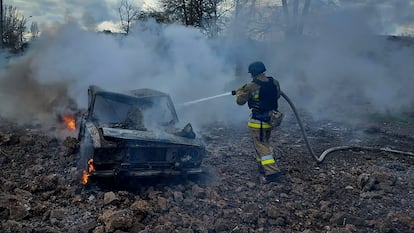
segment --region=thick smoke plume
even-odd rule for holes
[[[68,89],[67,81],[63,79],[57,79],[47,83],[40,84],[36,76],[36,70],[33,70],[31,66],[34,57],[31,56],[17,59],[10,64],[10,66],[6,67],[1,71],[0,88],[0,93],[1,115],[5,117],[13,118],[22,123],[43,124],[48,123],[47,125],[51,126],[57,121],[59,121],[62,114],[74,114],[77,110],[76,104],[68,94]]]
[[[122,91],[141,88],[152,88],[169,93],[177,103],[222,92],[225,84],[234,78],[233,67],[218,55],[202,34],[195,29],[174,25],[165,27],[157,24],[147,23],[136,28],[136,34],[130,34],[127,38],[123,35],[110,35],[82,30],[76,25],[67,25],[52,33],[46,35],[34,44],[28,53],[24,57],[9,62],[9,68],[5,70],[2,76],[2,107],[8,111],[1,111],[7,116],[38,116],[43,119],[43,113],[50,111],[49,103],[55,99],[66,95],[74,99],[80,108],[87,108],[87,90],[89,85],[96,85],[111,91]],[[41,98],[31,98],[30,93],[42,94]],[[17,102],[21,106],[28,106],[23,108],[15,108]],[[37,111],[40,115],[32,115]]]
[[[264,61],[268,69],[267,74],[276,77],[280,81],[283,91],[290,96],[297,106],[310,112],[315,118],[325,118],[339,120],[353,121],[362,116],[366,116],[372,113],[388,113],[397,114],[402,112],[413,111],[414,95],[411,89],[414,84],[412,62],[414,54],[414,40],[410,38],[393,38],[386,35],[394,34],[403,26],[408,26],[414,16],[413,5],[410,1],[399,0],[397,1],[355,1],[354,3],[344,4],[335,9],[326,9],[314,4],[305,24],[305,33],[309,36],[301,37],[290,36],[281,41],[271,37],[264,41],[249,44],[238,47],[240,56],[240,47],[246,52],[243,61],[256,60]]]
[[[76,24],[65,25],[53,32],[45,32],[39,40],[31,45],[30,51],[22,57],[8,62],[8,68],[3,70],[0,78],[1,114],[26,119],[34,116],[38,119],[51,119],[58,112],[75,105],[69,99],[73,99],[79,108],[85,108],[87,104],[87,87],[92,84],[114,92],[142,88],[152,88],[169,93],[173,99],[183,123],[190,121],[196,125],[220,121],[228,123],[240,123],[248,118],[247,106],[237,107],[232,96],[184,107],[178,104],[188,101],[228,92],[250,81],[247,71],[247,65],[254,60],[262,60],[267,66],[267,74],[278,79],[284,92],[290,96],[297,106],[310,112],[316,117],[331,118],[344,115],[348,120],[351,107],[358,110],[369,108],[372,112],[401,112],[413,107],[414,94],[411,89],[414,85],[412,60],[413,56],[413,45],[381,36],[395,29],[399,22],[406,23],[411,16],[408,10],[404,10],[404,14],[397,18],[396,9],[402,6],[406,8],[413,5],[404,5],[404,0],[387,7],[348,7],[331,12],[319,12],[313,7],[305,26],[308,36],[299,38],[292,37],[282,41],[271,37],[259,41],[249,40],[246,35],[229,35],[240,30],[230,30],[219,38],[209,40],[196,29],[175,25],[164,26],[149,22],[136,26],[128,36],[92,32],[83,30]]]
[[[384,35],[395,31],[395,25],[402,25],[409,16],[407,8],[411,9],[411,18],[413,5],[401,4],[409,1],[396,1],[395,4],[389,4],[383,6],[379,3],[374,6],[344,8],[313,19],[316,24],[314,31],[319,35],[313,39],[290,40],[279,47],[275,56],[269,56],[269,63],[280,72],[285,89],[300,105],[308,110],[315,116],[325,118],[332,118],[342,116],[341,120],[351,120],[365,113],[396,113],[412,111],[414,102],[414,96],[411,88],[414,84],[412,62],[414,54],[414,40],[410,38],[395,38]],[[401,18],[397,17],[397,12],[404,12],[405,17]],[[400,7],[406,7],[403,11]]]

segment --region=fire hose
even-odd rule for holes
[[[320,156],[318,157],[314,152],[308,140],[307,136],[300,118],[297,112],[296,108],[293,103],[290,99],[285,93],[281,92],[281,96],[287,101],[291,108],[301,129],[302,135],[306,145],[309,152],[315,160],[319,163],[320,163],[325,159],[328,154],[337,151],[348,150],[352,150],[361,151],[361,150],[377,152],[382,152],[380,151],[386,152],[407,155],[414,156],[414,152],[408,152],[396,150],[387,147],[381,148],[362,146],[355,145],[345,146],[341,146],[333,147],[329,148],[322,152]]]
[[[299,125],[301,132],[307,148],[312,157],[319,163],[323,162],[327,155],[333,152],[347,150],[360,151],[365,150],[363,151],[382,152],[386,152],[404,155],[414,156],[414,152],[409,152],[397,150],[386,147],[372,147],[355,145],[343,146],[338,146],[329,148],[322,152],[320,156],[317,156],[313,150],[310,144],[301,120],[295,106],[288,96],[283,92],[281,90],[281,96],[286,100],[293,112]],[[217,98],[230,95],[235,95],[237,91],[233,91],[209,97],[187,102],[180,105],[181,106],[186,106],[197,103]]]

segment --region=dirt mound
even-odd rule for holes
[[[217,126],[205,129],[202,134],[209,153],[203,165],[206,173],[197,177],[142,180],[92,181],[86,186],[81,185],[77,167],[76,140],[70,137],[63,141],[33,128],[18,126],[3,119],[0,123],[0,232],[91,232],[95,233],[114,232],[271,232],[333,232],[414,232],[414,157],[384,153],[344,151],[330,154],[322,164],[315,163],[307,151],[295,122],[287,119],[272,137],[279,165],[286,171],[278,183],[260,184],[257,166],[253,158],[254,150],[247,129],[243,126],[229,128]],[[374,124],[368,127],[348,127],[335,122],[312,122],[312,126],[305,126],[317,153],[333,146],[361,143],[367,146],[386,146],[407,151],[414,151],[413,137],[410,133],[414,128],[414,124]],[[311,122],[311,118],[304,121]]]

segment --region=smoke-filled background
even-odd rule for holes
[[[367,4],[349,3],[333,9],[322,9],[327,6],[321,3],[313,5],[305,23],[306,36],[281,37],[277,30],[265,36],[253,33],[247,34],[244,30],[251,12],[236,18],[221,35],[212,39],[208,38],[197,29],[174,24],[162,25],[151,21],[135,25],[128,36],[100,33],[86,30],[76,23],[68,23],[45,30],[23,55],[9,59],[2,58],[2,67],[0,75],[0,111],[2,116],[19,119],[23,122],[33,121],[47,123],[56,119],[56,114],[87,107],[87,90],[89,85],[96,85],[111,91],[119,91],[143,88],[152,88],[169,93],[175,103],[182,123],[191,122],[197,126],[216,122],[233,123],[244,122],[248,117],[247,106],[237,106],[232,95],[189,106],[181,106],[180,103],[231,91],[250,81],[247,69],[249,63],[260,59],[268,66],[266,74],[279,80],[282,89],[294,102],[296,106],[309,112],[316,118],[324,118],[355,121],[352,111],[385,112],[397,113],[413,111],[414,97],[413,59],[414,53],[413,45],[399,41],[394,41],[383,35],[398,32],[400,25],[413,23],[413,4],[409,1],[394,1],[375,1]],[[270,27],[279,27],[277,23]]]

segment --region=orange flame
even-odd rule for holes
[[[90,173],[95,171],[95,168],[93,164],[93,159],[89,159],[88,162],[88,171],[83,171],[81,183],[84,185],[87,184],[89,179]]]
[[[82,176],[81,184],[82,183],[84,185],[88,183],[88,181],[90,174],[86,171],[84,169]]]
[[[88,162],[88,172],[91,173],[89,172],[94,172],[95,170],[95,168],[93,164],[93,159],[90,159]]]
[[[70,130],[71,131],[77,130],[76,129],[76,124],[75,117],[68,115],[64,116],[63,117],[63,121],[65,122],[66,126],[66,128]]]

